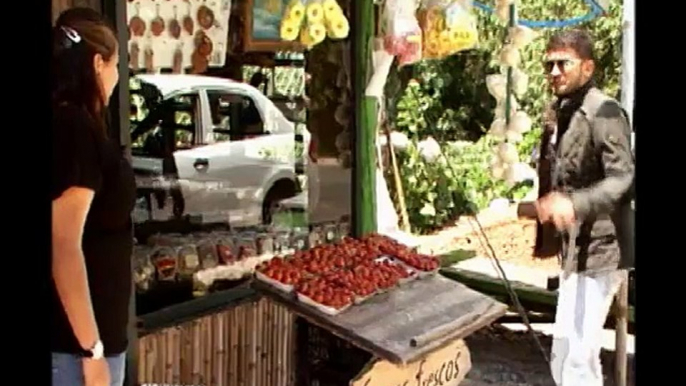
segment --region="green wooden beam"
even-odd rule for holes
[[[443,276],[459,282],[474,290],[484,294],[506,299],[505,303],[510,304],[512,303],[506,288],[501,279],[492,277],[484,274],[456,268],[444,268],[440,271]],[[515,281],[512,281],[510,284],[523,306],[531,311],[548,312],[554,312],[557,301],[557,291],[551,291],[528,284]],[[628,319],[630,324],[634,324],[634,307],[630,305]]]
[[[354,104],[353,181],[353,234],[358,237],[368,233],[376,231],[376,171],[375,142],[377,126],[377,103],[376,98],[365,96],[365,90],[372,71],[371,65],[374,24],[373,0],[352,0],[352,16],[351,20],[353,28],[352,40],[352,69]]]

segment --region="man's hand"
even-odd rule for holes
[[[82,363],[85,382],[85,386],[110,386],[110,373],[108,364],[105,358],[95,360],[84,358]]]
[[[536,201],[536,208],[539,220],[542,223],[552,222],[558,230],[563,230],[570,229],[576,220],[574,206],[570,198],[563,194],[556,192],[552,192]]]

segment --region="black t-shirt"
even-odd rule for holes
[[[53,109],[53,124],[52,186],[51,195],[53,200],[59,197],[70,187],[86,187],[96,192],[86,220],[82,245],[85,258],[91,296],[96,320],[106,355],[118,354],[126,350],[128,342],[127,335],[129,316],[129,303],[132,292],[131,259],[133,244],[131,213],[134,206],[136,189],[132,167],[124,157],[117,143],[105,136],[84,108],[63,105]],[[52,282],[52,352],[77,353],[81,350]]]

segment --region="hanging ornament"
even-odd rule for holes
[[[495,9],[495,13],[496,15],[501,21],[505,22],[509,21],[509,8],[514,2],[514,0],[496,0]]]
[[[501,118],[496,118],[492,123],[488,132],[488,134],[492,136],[497,139],[505,139],[506,135],[506,123],[505,119]]]
[[[291,0],[286,7],[280,25],[280,36],[282,40],[289,41],[293,41],[297,40],[307,48],[309,48],[324,41],[327,36],[331,39],[339,40],[347,38],[350,29],[348,21],[344,14],[342,9],[336,0]]]
[[[505,98],[497,103],[495,113],[495,117],[498,118],[506,119],[506,107]],[[514,95],[510,95],[510,117],[511,119],[519,108],[518,103]]]
[[[522,49],[531,43],[537,36],[535,31],[525,26],[521,25],[516,25],[516,26],[509,28],[509,38],[513,46],[518,49]]]
[[[507,80],[505,75],[499,74],[494,74],[486,76],[486,82],[487,88],[490,94],[499,102],[505,99],[507,91]]]
[[[531,130],[533,123],[532,119],[523,111],[517,111],[513,116],[510,123],[508,128],[514,132],[521,134],[523,134]]]
[[[528,88],[528,84],[529,78],[527,74],[518,68],[513,68],[512,75],[512,90],[517,96],[521,96],[527,92]]]
[[[514,68],[518,66],[521,60],[521,56],[519,50],[512,44],[506,44],[503,48],[500,54],[499,59],[500,63],[505,66]]]
[[[521,133],[515,130],[511,129],[507,129],[505,133],[505,138],[507,142],[507,143],[514,144],[522,141],[523,137]]]
[[[510,165],[515,163],[519,161],[519,158],[516,146],[514,144],[507,142],[502,142],[498,147],[498,153],[497,153],[500,158],[505,164]]]

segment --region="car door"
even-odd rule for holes
[[[208,145],[203,148],[212,156],[207,173],[214,179],[227,184],[226,199],[231,209],[232,223],[244,225],[253,225],[259,223],[261,219],[262,202],[265,195],[275,180],[279,178],[294,178],[293,163],[289,161],[292,157],[287,153],[289,146],[292,154],[293,134],[287,135],[281,139],[290,138],[290,144],[279,140],[279,135],[273,132],[274,122],[270,121],[268,114],[254,96],[244,90],[225,88],[206,89],[211,119],[205,123],[205,131],[212,134]]]
[[[132,145],[133,165],[136,175],[139,199],[145,201],[147,206],[147,219],[164,221],[173,218],[179,218],[185,215],[199,215],[205,212],[207,191],[204,181],[198,179],[195,172],[188,170],[194,168],[193,162],[186,166],[188,157],[183,157],[184,153],[197,147],[202,125],[201,110],[202,105],[200,95],[197,91],[188,90],[171,94],[149,111],[144,119],[132,126]],[[138,221],[144,220],[142,208],[138,208]]]

